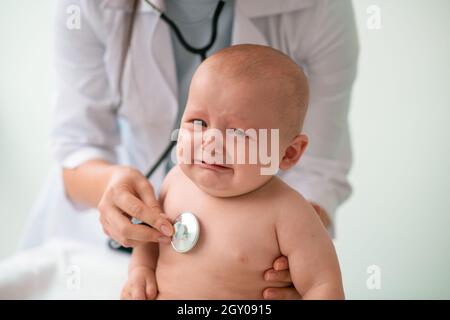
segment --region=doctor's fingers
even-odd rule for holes
[[[145,225],[139,224],[133,224],[125,214],[118,208],[112,207],[110,213],[110,214],[107,218],[107,222],[110,227],[110,232],[112,237],[116,236],[119,239],[115,239],[125,246],[128,247],[133,247],[139,244],[149,242],[157,242],[170,243],[170,238],[163,235],[157,230]]]
[[[289,265],[288,260],[286,256],[280,256],[274,261],[273,265],[273,269],[279,271],[285,270],[289,269]]]
[[[285,283],[292,284],[292,282],[289,270],[285,270],[279,271],[272,269],[270,269],[266,271],[264,276],[266,281],[287,282]]]
[[[133,186],[139,197],[150,210],[158,214],[163,214],[160,204],[155,195],[154,190],[152,186],[148,180],[142,175],[133,181]]]
[[[301,300],[302,296],[298,293],[294,287],[289,287],[285,288],[266,288],[263,293],[263,297],[264,299],[277,300]]]
[[[127,214],[161,231],[165,235],[170,237],[173,233],[173,228],[171,223],[166,219],[162,213],[158,202],[154,203],[150,208],[142,201],[131,193],[124,191],[119,194],[112,199],[115,205]]]
[[[117,232],[115,232],[111,225],[109,223],[107,219],[103,216],[103,219],[101,219],[102,226],[104,233],[119,243],[124,247],[128,248],[129,247],[135,247],[142,243],[135,241],[129,240],[123,237]]]

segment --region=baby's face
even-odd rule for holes
[[[280,159],[288,145],[288,139],[284,138],[282,118],[278,112],[281,108],[277,107],[277,103],[283,103],[276,91],[273,84],[236,82],[223,76],[211,76],[211,72],[206,71],[196,75],[192,82],[185,112],[181,121],[180,132],[177,149],[178,161],[184,173],[201,189],[214,196],[225,197],[241,195],[254,190],[266,183],[278,170]]]

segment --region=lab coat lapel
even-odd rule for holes
[[[152,56],[162,75],[170,89],[172,94],[174,98],[177,96],[178,92],[176,77],[176,70],[174,56],[169,27],[163,20],[158,17],[151,41],[151,47],[150,47]]]
[[[176,119],[177,107],[177,87],[175,63],[173,57],[172,46],[169,28],[165,22],[160,19],[158,12],[142,0],[137,0],[139,1],[133,29],[133,37],[129,51],[131,58],[130,73],[127,79],[136,87],[139,98],[139,103],[146,109],[151,108],[156,112],[148,112],[148,114],[158,114],[158,120],[161,124],[166,123],[170,123]],[[127,12],[131,12],[132,8],[132,1],[116,0],[103,0],[102,5],[105,8]],[[163,0],[153,0],[154,4],[164,10],[165,6]],[[110,59],[118,59],[115,55]],[[120,38],[124,36],[122,31]],[[138,97],[132,97],[133,100]]]
[[[136,78],[136,86],[138,86],[142,101],[147,108],[164,108],[164,112],[160,112],[160,120],[165,121],[171,121],[176,118],[177,106],[177,87],[175,63],[173,57],[173,52],[169,27],[165,22],[160,19],[159,14],[153,10],[141,9],[139,13],[141,20],[135,30],[137,34],[132,38],[136,41],[132,44],[133,60],[133,72]],[[153,19],[149,19],[144,15],[154,15]]]
[[[139,11],[149,13],[155,15],[154,26],[154,30],[150,38],[150,53],[152,56],[154,61],[158,67],[160,72],[171,91],[173,98],[176,99],[178,93],[175,62],[173,58],[174,56],[169,26],[159,17],[159,12],[155,11],[152,7],[142,0],[140,2]],[[165,5],[164,0],[153,0],[152,2],[163,11],[165,10]]]

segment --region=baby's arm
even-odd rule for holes
[[[158,291],[155,273],[156,263],[158,255],[158,245],[154,243],[148,243],[137,246],[133,250],[133,251],[128,273],[128,279],[122,290],[121,295],[121,299],[135,299],[140,300],[149,299],[155,299]]]
[[[158,257],[158,243],[149,242],[138,246],[133,249],[132,255],[128,271],[131,272],[136,268],[140,267],[144,267],[149,269],[155,271]]]
[[[334,246],[326,230],[310,205],[300,195],[296,194],[289,197],[292,198],[285,202],[285,206],[277,219],[276,230],[280,248],[282,254],[288,257],[290,273],[292,280],[297,291],[302,295],[303,299],[344,299],[344,294],[340,269]]]

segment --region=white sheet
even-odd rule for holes
[[[97,247],[84,243],[75,242],[71,240],[54,238],[48,241],[43,245],[30,250],[20,252],[0,262],[0,299],[119,299],[122,286],[126,282],[128,263],[130,258],[129,254],[113,251],[106,246]]]

